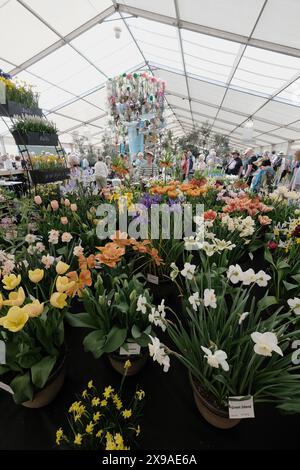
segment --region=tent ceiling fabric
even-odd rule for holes
[[[0,0],[1,29],[0,34],[0,68],[34,85],[40,94],[40,104],[48,117],[57,123],[63,141],[69,141],[74,130],[91,136],[94,142],[99,142],[107,124],[105,83],[107,79],[125,71],[146,70],[167,81],[167,126],[180,136],[208,120],[215,131],[229,136],[233,145],[243,142],[243,126],[250,117],[253,121],[256,145],[280,144],[292,140],[298,140],[300,131],[300,54],[298,34],[298,20],[300,13],[300,2],[296,0],[253,0],[247,3],[236,0],[152,0],[50,0]],[[122,30],[120,39],[115,38],[114,29],[118,25]],[[7,134],[7,128],[1,123],[0,134]],[[8,39],[13,31],[13,41]]]

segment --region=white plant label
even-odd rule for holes
[[[6,86],[1,80],[0,83],[0,104],[6,104]]]
[[[254,409],[253,397],[251,396],[237,396],[235,397],[229,397],[229,417],[230,419],[234,419],[255,418]]]
[[[127,343],[127,351],[125,348],[121,347],[119,351],[120,355],[128,355],[126,356],[135,355],[139,355],[141,350],[141,346],[139,344],[135,343]]]
[[[0,365],[2,365],[6,364],[6,346],[5,342],[1,340],[0,343]]]
[[[158,285],[159,283],[159,278],[156,276],[151,274],[147,274],[147,279],[149,283],[150,281],[150,283]]]
[[[2,382],[0,382],[0,389],[2,389],[8,392],[9,393],[14,394],[14,393],[10,386]]]

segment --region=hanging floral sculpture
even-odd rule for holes
[[[128,128],[136,127],[138,134],[155,134],[163,127],[164,123],[163,113],[164,109],[165,82],[143,72],[144,73],[123,74],[115,78],[108,81],[107,86],[109,112],[116,127],[117,133],[121,136],[128,134]]]

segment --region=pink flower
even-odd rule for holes
[[[44,255],[41,260],[41,261],[47,270],[48,269],[52,266],[52,263],[53,265],[55,259],[54,257],[49,255],[48,253],[47,256]]]
[[[77,210],[77,204],[74,203],[70,205],[70,208],[72,212],[76,212]]]
[[[64,201],[64,205],[67,207],[69,207],[71,204],[69,200],[70,199],[65,199]]]
[[[66,225],[68,224],[68,218],[66,217],[61,217],[60,222],[61,220],[61,224]]]
[[[268,225],[272,223],[272,219],[267,216],[263,216],[259,215],[258,218],[259,221],[261,225]]]
[[[74,256],[79,257],[83,255],[84,254],[84,250],[82,246],[80,245],[76,246],[75,245],[73,252]]]
[[[277,249],[278,248],[278,244],[274,241],[269,241],[267,245],[268,248],[270,248],[268,249],[272,251]]]
[[[59,240],[59,231],[52,229],[49,233],[48,242],[52,244],[58,244]]]
[[[71,234],[68,232],[64,232],[62,235],[61,239],[63,243],[64,242],[69,243],[72,239],[73,238]]]
[[[42,204],[42,200],[40,196],[38,195],[34,197],[34,200],[35,204],[40,205]]]
[[[51,207],[53,210],[54,211],[58,210],[59,208],[59,204],[57,200],[52,200],[50,203]]]

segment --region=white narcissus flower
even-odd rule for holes
[[[27,251],[30,255],[34,255],[36,252],[37,251],[36,246],[32,245],[29,245],[27,249]]]
[[[163,371],[166,372],[169,370],[170,364],[170,359],[168,355],[166,353],[158,338],[154,338],[150,336],[151,341],[152,342],[148,344],[150,356],[154,359],[153,360],[158,362],[159,364],[163,366]]]
[[[158,305],[158,312],[163,316],[165,316],[165,299],[162,299],[161,303],[162,304]]]
[[[27,244],[32,244],[36,242],[37,238],[37,236],[33,234],[29,234],[31,233],[27,234],[25,238],[25,242],[29,243]]]
[[[214,241],[216,246],[218,250],[222,251],[227,250],[232,251],[233,247],[234,249],[236,245],[231,243],[230,241],[222,240],[216,238]]]
[[[272,278],[262,270],[260,270],[256,275],[256,282],[258,286],[262,287],[266,287],[268,283],[268,281]]]
[[[193,279],[196,268],[196,265],[193,265],[189,263],[185,263],[184,265],[184,269],[181,272],[182,276],[186,277],[188,280],[192,280]]]
[[[68,243],[72,240],[73,236],[70,234],[72,233],[66,232],[65,231],[62,235],[61,239],[63,243],[64,242]]]
[[[49,255],[48,253],[45,257],[45,254],[41,259],[41,261],[44,265],[46,269],[49,269],[53,264],[55,260],[55,258],[54,257]]]
[[[52,244],[58,244],[59,240],[59,231],[52,229],[49,233],[48,242]]]
[[[242,273],[242,279],[243,285],[249,285],[256,282],[257,278],[256,279],[256,275],[253,269],[251,268],[246,271]]]
[[[170,278],[171,276],[172,281],[174,281],[176,277],[177,277],[179,273],[179,269],[178,268],[174,262],[172,262],[170,266],[171,270],[172,269],[170,273]]]
[[[148,316],[148,319],[150,323],[152,323],[157,326],[159,326],[164,332],[166,329],[166,324],[164,320],[165,318],[165,313],[164,311],[160,313],[160,312],[155,310],[155,306],[151,308],[151,312]]]
[[[247,317],[248,317],[250,313],[249,312],[245,312],[241,314],[239,319],[238,323],[240,326]]]
[[[83,255],[84,253],[84,248],[80,245],[76,246],[75,245],[73,252],[74,256],[79,257]]]
[[[227,356],[227,355],[224,351],[220,350],[216,350],[214,353],[209,349],[205,347],[201,346],[201,348],[205,354],[204,358],[206,358],[208,363],[211,367],[218,368],[219,368],[220,365],[224,371],[228,371],[229,369],[229,365],[227,361],[226,362]]]
[[[238,265],[233,265],[229,266],[229,268],[227,272],[227,278],[234,284],[236,284],[242,281],[242,276],[243,272],[240,266],[237,264]]]
[[[283,356],[283,352],[278,345],[278,341],[277,337],[274,333],[270,332],[261,333],[259,332],[255,332],[251,334],[251,339],[255,342],[254,349],[255,353],[259,355],[266,356],[272,356],[272,350],[282,356]]]
[[[36,245],[36,249],[39,253],[43,253],[41,252],[45,251],[45,245],[41,242],[37,242]]]
[[[205,307],[210,307],[214,309],[217,308],[216,297],[214,289],[205,289],[204,292],[204,303]]]
[[[141,314],[146,314],[147,308],[147,300],[145,296],[139,295],[137,302],[137,310],[139,313],[139,311],[143,313]]]
[[[203,249],[205,251],[206,255],[210,257],[211,256],[217,252],[217,250],[216,246],[208,243],[209,242],[205,242],[201,244],[201,249]]]
[[[293,310],[296,315],[300,315],[300,299],[295,297],[292,299],[288,299],[287,304],[288,302],[288,304],[292,311]]]
[[[196,292],[188,298],[189,303],[190,303],[195,311],[197,311],[197,308],[200,304],[199,292]]]

